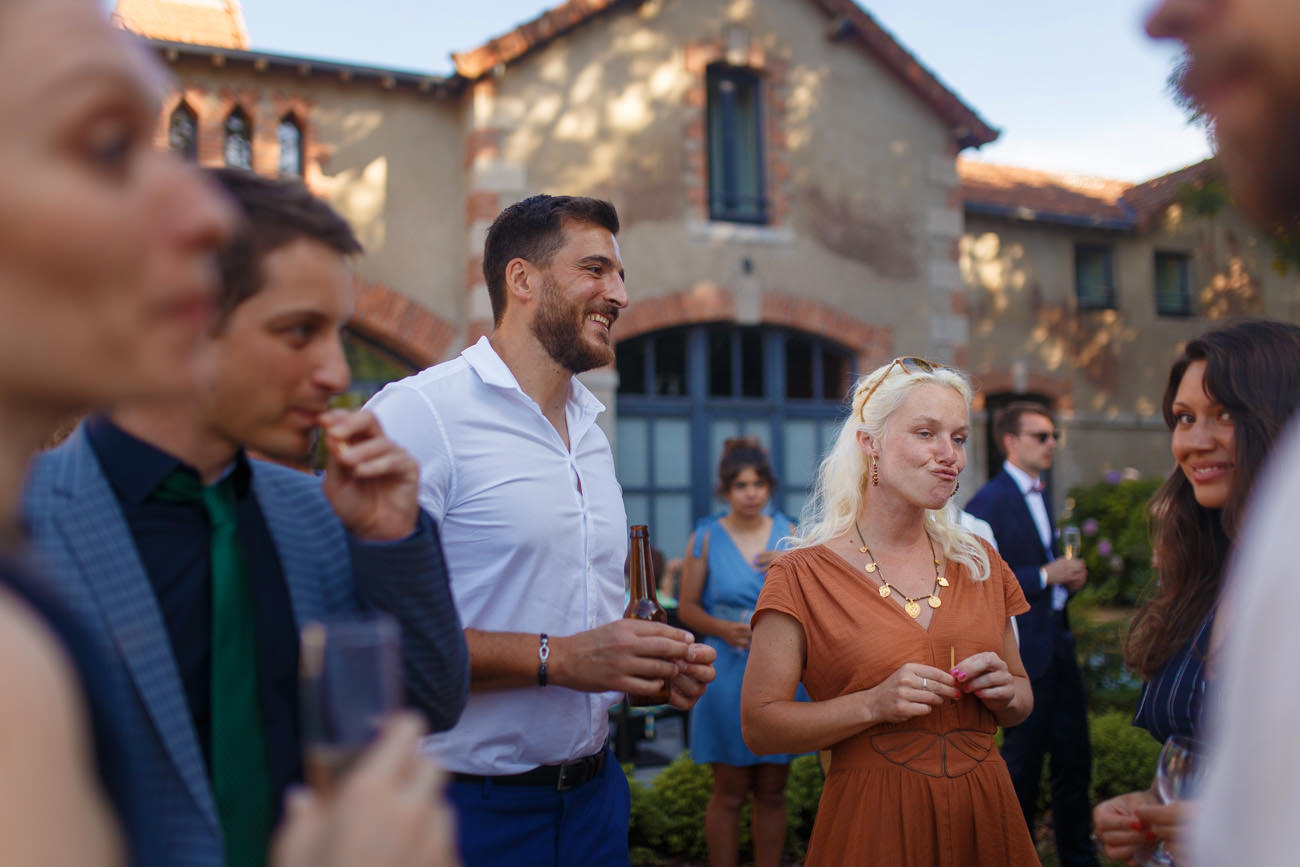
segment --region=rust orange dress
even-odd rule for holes
[[[906,723],[878,725],[833,746],[831,760],[805,863],[806,867],[822,865],[933,865],[979,867],[1039,864],[1005,764],[995,746],[996,719],[973,694]],[[904,612],[896,597],[881,598],[874,580],[822,545],[786,552],[771,565],[755,611],[780,610],[801,623],[806,638],[808,659],[802,682],[815,702],[876,686],[906,662],[919,662],[949,671],[950,647],[958,661],[980,651],[1001,651],[1007,617],[1030,610],[1013,573],[990,547],[991,575],[985,583],[969,580],[965,568],[949,561],[944,572],[951,586],[940,591],[942,606],[933,612],[928,631]]]

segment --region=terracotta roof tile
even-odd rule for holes
[[[959,159],[957,166],[967,210],[1025,219],[1122,229],[1141,228],[1175,199],[1183,186],[1201,180],[1213,171],[1213,160],[1206,160],[1139,184],[1116,180],[1072,174],[1058,173]]]
[[[239,0],[119,0],[113,16],[116,23],[126,29],[151,39],[243,50],[248,50],[249,41]]]

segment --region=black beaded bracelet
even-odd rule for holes
[[[543,687],[547,685],[547,663],[550,653],[550,649],[548,643],[548,635],[545,633],[541,633],[538,654],[539,661],[538,672],[538,685]]]

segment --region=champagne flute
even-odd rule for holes
[[[387,614],[372,614],[306,624],[301,633],[300,662],[300,700],[305,776],[312,789],[327,792],[377,733],[385,718],[400,707],[403,699],[402,659],[399,624]]]
[[[1064,559],[1074,559],[1080,556],[1081,540],[1081,535],[1079,527],[1072,525],[1067,525],[1062,530],[1062,542]]]
[[[1192,798],[1199,784],[1205,767],[1201,744],[1193,738],[1180,735],[1171,735],[1166,739],[1158,759],[1156,773],[1156,790],[1161,803],[1167,804]],[[1176,867],[1176,863],[1163,841],[1151,856],[1143,862],[1146,867]]]

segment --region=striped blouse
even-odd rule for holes
[[[1182,649],[1165,663],[1152,680],[1144,684],[1133,723],[1145,729],[1161,743],[1171,735],[1196,736],[1200,728],[1206,687],[1204,669],[1215,613],[1213,607],[1198,630]]]

